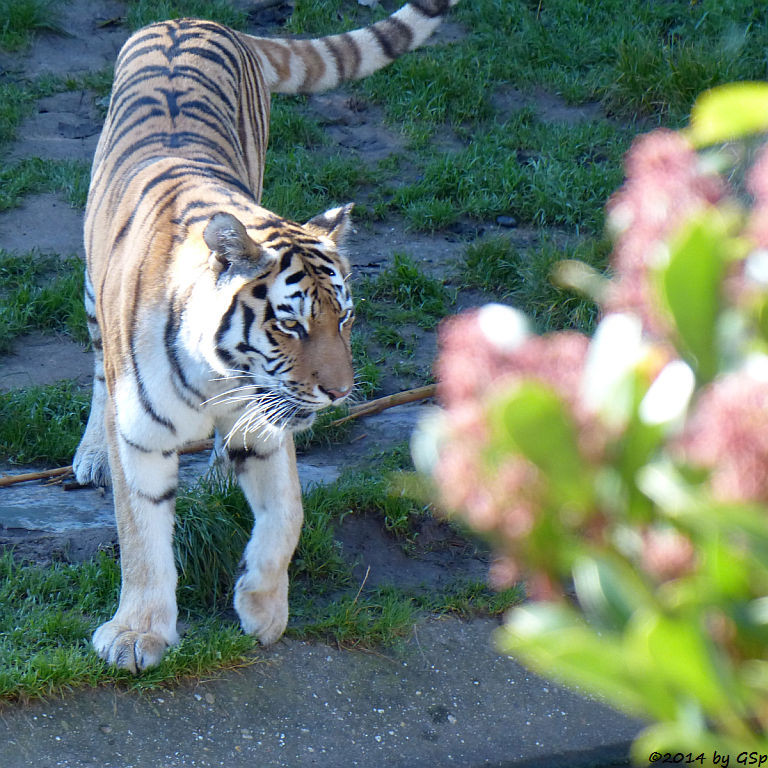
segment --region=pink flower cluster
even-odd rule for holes
[[[609,202],[607,208],[610,223],[617,233],[612,261],[615,276],[603,306],[605,312],[628,311],[640,316],[647,331],[661,337],[668,335],[669,325],[655,295],[651,272],[654,259],[658,257],[664,241],[689,217],[717,203],[726,192],[720,177],[702,172],[696,152],[681,134],[665,129],[659,129],[636,139],[627,156],[625,164],[627,177],[624,185]]]
[[[690,539],[681,533],[671,528],[662,528],[648,527],[642,534],[642,545],[640,565],[645,572],[660,582],[664,582],[678,578],[688,573],[693,569],[696,559],[694,547]]]
[[[515,543],[524,539],[534,525],[541,506],[544,479],[536,466],[520,455],[510,454],[488,460],[487,451],[489,428],[485,407],[493,396],[518,382],[535,380],[556,392],[570,408],[575,421],[584,427],[584,435],[594,432],[587,423],[592,417],[582,411],[578,396],[589,340],[581,334],[570,332],[528,337],[514,348],[506,348],[489,339],[479,321],[480,312],[474,311],[446,320],[441,327],[439,353],[436,369],[439,380],[438,394],[445,408],[448,433],[433,474],[444,506],[461,514],[474,529],[498,538],[507,552],[496,560],[491,576],[496,586],[506,585],[519,577],[517,564],[510,555]],[[535,584],[549,582],[542,574]]]
[[[768,382],[757,379],[744,372],[726,375],[712,383],[701,393],[688,424],[676,447],[683,459],[694,465],[710,470],[709,480],[713,494],[718,500],[730,502],[741,501],[768,502]]]
[[[589,341],[583,334],[568,331],[541,336],[529,336],[513,349],[497,343],[489,338],[479,321],[479,311],[473,311],[445,320],[440,326],[440,352],[436,365],[440,400],[450,410],[475,403],[492,391],[502,390],[513,381],[534,379],[550,387],[575,409],[578,409],[578,397]]]
[[[768,248],[768,144],[760,151],[750,171],[748,179],[748,191],[753,195],[753,206],[747,229],[748,233],[754,244],[761,248]]]

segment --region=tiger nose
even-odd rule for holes
[[[335,388],[330,388],[320,387],[324,394],[325,394],[333,401],[341,399],[348,395],[350,391],[350,387],[346,386],[347,387]]]

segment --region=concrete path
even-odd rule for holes
[[[253,666],[224,673],[216,678],[142,694],[111,688],[81,692],[47,703],[9,706],[0,711],[0,767],[9,768],[170,768],[185,766],[240,768],[341,768],[480,767],[571,768],[626,765],[629,743],[641,726],[598,703],[543,681],[494,649],[491,639],[497,624],[491,620],[432,619],[419,624],[401,648],[380,653],[341,650],[323,644],[286,640],[262,652]]]

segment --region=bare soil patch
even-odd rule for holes
[[[19,206],[0,214],[0,248],[10,252],[24,253],[35,249],[44,253],[55,253],[64,257],[75,254],[83,258],[83,212],[73,208],[56,194],[45,193],[24,198]]]
[[[47,385],[63,379],[72,379],[82,386],[90,383],[93,371],[93,358],[91,353],[82,345],[64,336],[52,336],[39,333],[25,335],[16,341],[12,353],[0,358],[0,391],[36,385]]]

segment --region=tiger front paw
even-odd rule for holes
[[[135,674],[159,663],[168,647],[178,641],[176,634],[167,638],[156,632],[139,632],[112,620],[100,626],[95,632],[92,638],[93,645],[98,655],[110,664],[122,669],[126,669]]]
[[[111,476],[107,451],[104,445],[92,445],[83,440],[77,450],[73,462],[73,470],[77,482],[81,485],[93,485],[99,487],[107,487],[111,485]]]
[[[257,636],[263,645],[269,645],[277,641],[282,635],[287,625],[289,608],[288,603],[288,579],[286,573],[274,588],[266,590],[252,590],[245,588],[243,584],[245,577],[241,577],[236,586],[234,605],[245,633]]]

